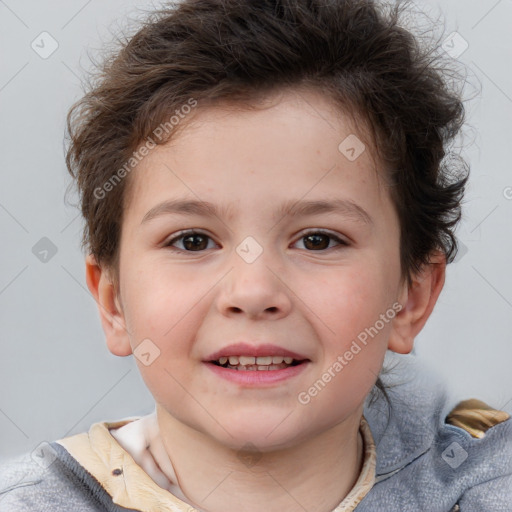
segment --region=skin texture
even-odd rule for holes
[[[437,253],[408,290],[400,275],[398,216],[368,148],[352,162],[337,147],[349,135],[358,133],[347,118],[317,91],[285,90],[269,98],[257,111],[221,105],[197,110],[183,131],[165,145],[152,149],[130,176],[133,193],[122,226],[120,261],[120,293],[117,297],[108,273],[89,255],[86,260],[87,284],[97,302],[109,350],[119,356],[129,355],[146,338],[161,352],[148,367],[137,360],[137,365],[157,404],[155,420],[163,448],[152,453],[170,480],[178,484],[189,504],[206,511],[330,511],[345,497],[357,479],[362,464],[362,445],[358,430],[365,399],[377,379],[387,349],[403,354],[411,352],[414,339],[428,319],[444,283],[445,257]],[[202,362],[209,354],[241,339],[252,345],[272,343],[304,355],[311,361],[301,374],[270,386],[250,388],[220,379]],[[403,307],[307,404],[299,403],[298,394],[308,390],[366,328],[372,327],[396,302]],[[373,221],[369,224],[345,214],[325,213],[304,217],[276,214],[277,209],[284,201],[336,199],[351,200],[365,210]],[[165,214],[141,225],[144,215],[154,206],[173,197],[200,200],[231,208],[227,215],[205,217]],[[235,250],[248,235],[264,250],[254,262],[248,264]],[[191,250],[183,238],[164,246],[183,229],[196,229],[209,238],[195,239],[201,250]],[[304,236],[326,229],[349,245],[324,236],[319,239],[319,249]],[[256,464],[249,465],[239,456],[248,443],[257,447]]]

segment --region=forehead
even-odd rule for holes
[[[316,91],[289,90],[266,97],[251,108],[233,104],[197,107],[170,141],[151,150],[136,167],[130,177],[132,190],[128,211],[138,215],[139,223],[152,207],[170,196],[201,200],[211,195],[223,199],[224,213],[236,216],[235,202],[248,206],[247,200],[251,199],[252,206],[263,200],[277,204],[272,198],[287,198],[287,206],[291,206],[293,199],[303,197],[313,201],[333,194],[337,185],[358,185],[361,193],[378,201],[380,194],[380,180],[369,138],[354,117],[343,113],[330,99]],[[231,203],[231,207],[225,207],[225,203]]]

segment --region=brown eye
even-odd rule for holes
[[[188,235],[185,237],[183,237],[183,244],[186,249],[194,251],[197,250],[205,249],[208,244],[204,244],[207,239],[208,238],[200,234],[194,235]]]
[[[313,232],[307,233],[299,239],[304,241],[304,245],[307,250],[320,251],[325,250],[331,248],[330,243],[331,241],[335,241],[339,245],[348,246],[348,243],[336,236],[330,233],[322,231],[317,231]]]
[[[305,246],[309,249],[324,249],[328,248],[329,244],[329,236],[322,234],[311,234],[313,235],[308,235],[304,237],[305,242]]]
[[[177,248],[176,251],[195,252],[199,252],[204,250],[208,248],[208,240],[212,240],[210,237],[202,233],[193,231],[183,232],[178,236],[168,241],[165,245],[167,247],[173,247],[177,242],[181,242],[183,248]]]

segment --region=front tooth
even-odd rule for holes
[[[255,364],[255,362],[256,358],[253,356],[240,356],[239,359],[239,364],[246,366],[249,365]]]
[[[222,357],[219,359],[219,363],[222,365],[226,364],[227,360],[228,362],[228,357]]]
[[[229,359],[229,364],[233,366],[237,366],[239,363],[239,357],[237,356],[230,356]]]
[[[269,370],[269,366],[258,366],[258,370]]]
[[[287,364],[291,364],[293,362],[293,358],[291,357],[284,357],[284,362]]]
[[[272,356],[263,356],[261,357],[257,357],[256,360],[256,364],[259,365],[268,365],[272,364],[273,360]]]
[[[285,359],[281,356],[273,356],[272,359],[272,363],[275,364],[281,364],[284,360]]]

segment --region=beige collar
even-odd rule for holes
[[[91,426],[89,431],[56,441],[61,445],[99,482],[112,498],[113,502],[126,508],[138,510],[142,512],[194,512],[194,508],[155,483],[145,471],[136,463],[132,457],[117,441],[108,430],[117,429],[137,419],[133,418],[126,420],[96,423]],[[354,486],[349,493],[332,512],[352,512],[375,483],[376,451],[374,440],[366,419],[362,416],[360,424],[360,430],[363,440],[363,468]]]

